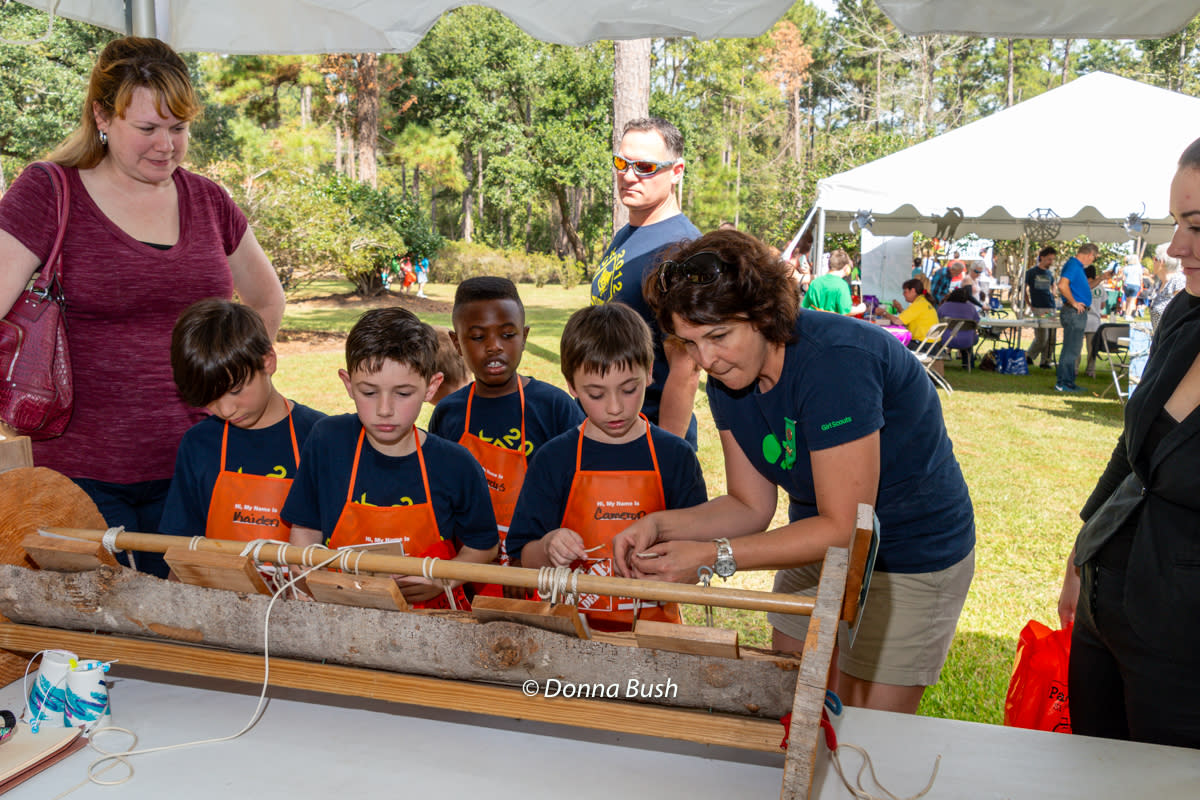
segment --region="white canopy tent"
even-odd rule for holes
[[[114,30],[161,38],[179,50],[236,53],[392,52],[412,49],[445,11],[463,4],[457,0],[20,0],[25,4]],[[1148,38],[1168,35],[1182,28],[1196,12],[1195,5],[1174,0],[1146,0],[1133,4],[1117,0],[1007,0],[995,4],[978,0],[877,0],[879,6],[903,32],[914,33],[951,32],[1019,37]],[[791,7],[793,0],[490,0],[486,4],[499,10],[530,34],[547,41],[576,45],[603,39],[687,36],[706,38],[756,36],[765,31]]]
[[[1122,241],[1130,238],[1123,225],[1131,213],[1143,216],[1151,225],[1146,237],[1149,242],[1167,241],[1172,229],[1168,206],[1168,189],[1179,155],[1200,133],[1200,100],[1105,73],[1092,73],[1054,90],[894,154],[818,182],[817,206],[823,211],[825,226],[846,229],[858,210],[869,210],[874,219],[873,234],[939,233],[939,217],[962,215],[954,234],[943,227],[940,238],[953,238],[970,232],[992,239],[1021,239],[1029,218],[1052,210],[1061,221],[1058,232],[1036,238],[1066,240],[1085,234],[1092,241]]]
[[[1182,29],[1198,11],[1195,3],[1176,0],[1143,0],[1134,4],[1123,0],[1004,0],[1000,3],[975,0],[876,0],[877,4],[900,30],[913,35],[940,33],[1020,38],[1156,38],[1172,34]]]

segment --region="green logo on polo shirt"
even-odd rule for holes
[[[779,459],[782,454],[783,450],[782,446],[778,438],[773,433],[769,433],[764,438],[762,444],[762,451],[764,459],[771,464],[775,464]]]

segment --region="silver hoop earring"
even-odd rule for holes
[[[108,142],[108,136],[106,132],[100,130],[99,134],[99,140],[102,146],[106,146]]]

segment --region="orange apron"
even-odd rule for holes
[[[373,543],[401,542],[406,555],[419,558],[430,557],[451,560],[457,555],[453,545],[440,537],[436,516],[433,509],[427,472],[418,431],[414,424],[413,431],[426,502],[412,505],[378,506],[355,502],[353,498],[358,466],[366,430],[361,430],[358,438],[346,500],[329,541],[329,547],[334,548]],[[413,608],[427,608],[446,609],[451,607],[443,594],[423,602],[413,604]],[[471,610],[463,589],[458,586],[453,591],[458,610]],[[406,534],[390,537],[378,535],[385,531]]]
[[[645,515],[666,508],[662,479],[648,421],[644,415],[640,415],[644,423],[654,470],[646,471],[582,471],[581,457],[586,421],[580,425],[574,476],[561,525],[580,534],[585,549],[601,547],[573,565],[582,567],[587,575],[614,576],[611,542],[614,536]],[[634,621],[634,599],[585,594],[580,598],[579,608],[587,617],[590,625],[600,630],[630,630]],[[641,601],[640,619],[680,623],[681,617],[678,604],[670,603],[660,606],[652,601]]]
[[[262,539],[289,540],[291,526],[280,519],[279,514],[292,484],[293,478],[269,475],[263,476],[231,471],[226,468],[228,434],[230,425],[226,421],[222,439],[219,474],[214,484],[208,512],[205,535],[209,538],[248,541]],[[299,450],[290,409],[288,419],[294,458],[293,474],[299,463]]]
[[[498,524],[499,548],[497,563],[507,566],[512,562],[506,550],[506,537],[527,471],[526,443],[524,410],[525,406],[522,383],[518,375],[518,389],[521,416],[520,437],[517,449],[509,449],[489,442],[471,433],[471,407],[475,391],[473,382],[469,393],[463,434],[459,441],[471,453],[484,469],[494,513]],[[477,593],[497,597],[502,596],[502,588],[496,584],[476,584]]]

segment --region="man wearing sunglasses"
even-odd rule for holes
[[[634,119],[624,127],[620,143],[612,160],[621,202],[629,211],[629,223],[619,230],[607,248],[592,283],[591,302],[595,305],[617,300],[634,308],[649,324],[655,336],[655,360],[642,411],[652,422],[697,446],[696,421],[692,412],[700,372],[681,347],[665,345],[656,321],[644,299],[642,288],[644,276],[656,266],[661,252],[674,243],[699,238],[700,232],[682,213],[674,192],[685,171],[682,135],[674,125],[657,117]]]

